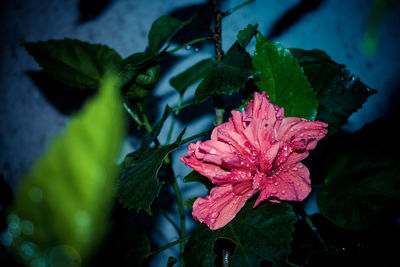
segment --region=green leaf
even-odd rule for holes
[[[212,67],[216,66],[216,60],[213,58],[209,58],[200,61],[186,70],[180,74],[172,78],[170,81],[171,86],[175,88],[179,93],[183,94],[184,92],[188,87],[204,77],[209,73],[212,68]]]
[[[183,178],[183,182],[187,183],[190,182],[199,182],[203,184],[208,190],[211,190],[212,186],[213,188],[214,186],[209,179],[203,176],[197,172],[195,171],[193,171],[191,172]]]
[[[164,112],[161,118],[158,123],[154,126],[150,134],[146,135],[143,140],[140,149],[140,151],[144,152],[148,150],[152,142],[156,139],[160,132],[163,126],[165,121],[172,112],[174,110],[167,105],[165,106]]]
[[[320,50],[312,50],[290,49],[294,56],[298,61],[308,79],[319,102],[317,119],[328,123],[329,135],[333,135],[346,123],[349,116],[360,108],[370,95],[375,94],[376,90],[370,88],[349,72],[344,65],[335,62],[324,52]]]
[[[388,216],[400,216],[397,207],[400,197],[400,167],[398,163],[398,156],[396,151],[400,148],[399,144],[393,143],[394,138],[396,138],[397,133],[392,132],[393,120],[391,119],[384,123],[378,121],[364,127],[349,141],[353,147],[342,147],[343,152],[342,156],[337,159],[330,168],[325,182],[325,186],[317,192],[317,202],[321,213],[337,226],[344,229],[356,231],[366,229],[375,223]],[[372,140],[380,140],[377,144]]]
[[[98,44],[92,44],[74,39],[64,39],[60,40],[49,40],[44,42],[40,41],[36,43],[27,42],[22,44],[40,65],[51,77],[68,85],[79,88],[98,88],[103,77],[107,69],[116,69],[122,60],[119,54],[114,50],[104,45]]]
[[[258,24],[253,25],[249,24],[246,28],[240,31],[239,32],[237,36],[238,41],[241,47],[242,46],[244,48],[248,45],[251,40],[255,35],[257,32],[257,30]]]
[[[48,149],[23,181],[16,196],[11,218],[18,219],[19,227],[29,226],[30,230],[14,236],[13,246],[17,249],[17,253],[29,261],[38,259],[42,257],[60,257],[70,261],[83,259],[84,263],[93,248],[101,238],[107,226],[107,220],[113,193],[114,179],[118,172],[115,163],[119,154],[124,136],[125,128],[121,103],[115,77],[106,76],[103,81],[98,96],[88,102],[80,113],[72,118],[64,132],[56,139],[52,143]]]
[[[146,234],[142,233],[136,233],[136,235],[132,238],[131,242],[131,247],[134,248],[129,256],[132,260],[131,264],[133,261],[137,264],[141,264],[143,262],[150,256],[150,252],[151,248],[150,246],[150,242]]]
[[[266,203],[254,209],[252,208],[254,201],[246,204],[233,221],[226,226],[220,229],[212,231],[203,224],[196,229],[190,238],[185,248],[185,262],[190,266],[214,266],[214,262],[216,255],[214,252],[214,245],[215,241],[221,238],[231,240],[236,246],[232,256],[231,266],[259,266],[261,261],[265,260],[273,263],[274,266],[282,266],[286,263],[290,249],[291,235],[294,230],[294,226],[295,216],[290,205],[285,203],[273,204],[275,203]]]
[[[272,102],[280,107],[284,107],[286,116],[291,116],[300,117],[308,119],[314,119],[317,113],[318,101],[312,90],[308,81],[304,75],[303,71],[289,50],[284,48],[279,44],[265,39],[259,32],[256,36],[256,50],[253,59],[253,64],[260,71],[254,76],[255,82],[260,91],[266,91]]]
[[[151,204],[158,195],[163,184],[163,182],[159,182],[157,175],[163,163],[164,158],[171,152],[179,147],[182,141],[182,137],[185,131],[184,129],[175,142],[169,145],[163,146],[152,151],[145,153],[143,151],[139,151],[129,154],[126,159],[125,167],[119,180],[118,185],[118,197],[121,204],[125,207],[139,211],[142,209],[151,215]]]
[[[240,88],[242,88],[252,74],[254,69],[251,62],[251,58],[244,48],[240,46],[238,42],[235,42],[226,54],[222,62],[209,72],[197,88],[195,94],[197,103],[205,101],[209,97],[216,93],[221,94],[230,95],[233,93],[238,92]]]
[[[167,42],[174,36],[176,32],[182,28],[185,24],[184,22],[171,16],[163,16],[154,21],[153,23],[148,36],[148,46],[146,52],[153,54],[157,53],[163,46]]]

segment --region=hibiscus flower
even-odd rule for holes
[[[212,230],[218,229],[229,223],[244,205],[246,201],[260,191],[260,193],[253,207],[257,207],[264,200],[273,202],[288,201],[303,201],[311,191],[310,172],[300,161],[308,157],[308,151],[314,149],[318,141],[327,134],[326,123],[318,121],[312,121],[301,118],[284,116],[284,110],[271,102],[265,92],[261,94],[256,92],[253,100],[247,103],[246,109],[242,112],[238,111],[232,111],[229,121],[218,126],[212,131],[211,139],[203,142],[199,141],[188,146],[188,155],[180,158],[184,163],[210,180],[215,186],[207,197],[198,199],[194,202],[192,215],[197,220],[205,224]]]

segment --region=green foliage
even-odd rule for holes
[[[185,183],[190,182],[198,182],[202,183],[209,191],[214,186],[209,179],[203,176],[197,172],[195,171],[193,171],[191,172],[183,178],[183,180]]]
[[[244,48],[248,45],[251,40],[256,34],[258,25],[253,25],[249,24],[246,28],[240,31],[239,32],[237,35],[237,39],[239,44]]]
[[[170,81],[171,86],[175,88],[180,94],[183,94],[186,89],[191,85],[203,78],[209,73],[212,68],[216,66],[217,61],[213,58],[209,58],[200,61],[186,70],[180,74],[172,78]]]
[[[259,32],[256,36],[256,50],[253,59],[253,63],[259,72],[254,75],[255,83],[260,91],[265,91],[269,96],[271,101],[275,104],[285,109],[285,115],[289,117],[291,116],[300,117],[308,119],[315,119],[317,113],[318,101],[315,96],[306,77],[304,75],[303,71],[290,51],[284,48],[279,44],[265,39]]]
[[[334,163],[330,168],[325,182],[325,186],[318,191],[317,196],[317,202],[321,213],[338,227],[350,230],[362,230],[369,227],[389,214],[389,217],[399,215],[398,210],[396,213],[397,204],[400,199],[400,169],[395,151],[400,148],[399,145],[392,142],[396,137],[395,133],[391,132],[392,126],[391,121],[378,121],[365,127],[357,133],[351,141],[351,146],[343,148],[343,154]],[[378,143],[373,140],[380,140]]]
[[[174,143],[161,147],[149,152],[138,151],[130,154],[126,157],[124,167],[118,185],[118,195],[120,203],[125,207],[139,211],[142,209],[151,215],[151,204],[158,195],[163,184],[163,182],[159,182],[157,175],[167,155],[179,147],[182,141],[182,137],[185,131],[182,132]]]
[[[342,65],[335,62],[324,52],[320,50],[313,50],[291,49],[291,52],[298,61],[308,79],[319,102],[318,112],[316,118],[329,124],[329,135],[333,135],[346,123],[349,116],[354,112],[360,108],[370,95],[376,93],[376,90],[370,88],[359,80],[361,79],[354,76]]]
[[[61,40],[49,40],[44,42],[40,41],[36,43],[27,42],[22,44],[46,72],[54,79],[74,87],[81,88],[98,88],[108,68],[116,69],[123,60],[116,51],[104,45],[98,44],[92,44],[74,39],[63,39]]]
[[[237,40],[231,47],[223,58],[222,62],[212,69],[207,75],[197,88],[195,93],[196,101],[199,102],[203,102],[209,97],[216,93],[219,94],[231,95],[233,93],[238,92],[239,89],[242,88],[252,74],[254,69],[250,55],[246,52],[245,48],[240,45]],[[247,42],[242,40],[242,44]]]
[[[294,230],[293,224],[295,220],[295,216],[290,205],[283,203],[276,204],[270,203],[266,203],[254,209],[252,207],[255,202],[248,202],[231,223],[220,229],[212,231],[204,225],[199,226],[192,235],[186,245],[184,258],[188,266],[214,266],[214,262],[216,255],[214,252],[214,243],[219,239],[227,239],[233,242],[236,246],[232,256],[232,261],[230,266],[258,266],[264,260],[272,262],[274,266],[281,266],[286,263],[290,248],[291,235]]]
[[[83,110],[70,121],[65,131],[56,139],[52,143],[48,149],[23,181],[17,193],[12,213],[9,217],[14,226],[22,229],[21,233],[14,236],[13,246],[24,259],[33,264],[34,261],[55,261],[60,258],[69,261],[85,261],[96,243],[100,240],[107,225],[107,219],[113,193],[114,179],[118,172],[115,163],[119,153],[124,136],[124,120],[122,116],[122,108],[114,76],[106,76],[103,80],[99,94],[84,106]]]
[[[163,46],[167,42],[174,36],[176,32],[182,28],[185,24],[184,22],[171,16],[163,16],[154,21],[153,23],[148,36],[148,46],[146,52],[153,54],[157,53]]]

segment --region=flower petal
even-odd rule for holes
[[[206,177],[212,182],[213,182],[213,177],[218,176],[222,177],[230,174],[230,172],[225,170],[218,166],[213,164],[203,162],[203,161],[198,159],[193,155],[189,157],[183,156],[179,159],[182,161],[194,170],[198,172],[202,175]]]
[[[314,149],[317,141],[321,140],[327,133],[326,127],[329,126],[325,123],[320,121],[311,121],[301,118],[292,117],[288,117],[283,119],[281,123],[277,129],[276,140],[283,141],[289,143],[294,150],[301,151]]]
[[[311,182],[309,178],[310,174],[307,168],[301,163],[296,163],[280,169],[275,173],[271,176],[266,179],[262,186],[261,192],[258,198],[255,203],[254,208],[261,202],[267,199],[273,202],[279,202],[279,200],[296,201],[301,201],[305,199],[311,191]]]
[[[245,183],[227,184],[213,188],[208,196],[204,198],[199,198],[194,202],[192,215],[195,219],[207,225],[212,231],[223,227],[230,222],[244,205],[247,200],[256,193],[252,189],[251,182],[243,182]]]

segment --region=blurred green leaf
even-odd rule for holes
[[[337,159],[330,168],[323,187],[317,193],[317,200],[318,206],[322,214],[337,226],[344,229],[357,231],[365,229],[388,216],[393,217],[400,215],[397,208],[400,197],[400,166],[399,166],[396,152],[400,148],[400,144],[392,143],[397,134],[392,132],[392,119],[385,122],[380,120],[364,127],[350,140],[351,146],[342,148],[343,152],[342,156]],[[376,143],[375,140],[381,140]]]
[[[150,31],[148,35],[148,46],[146,52],[153,54],[157,53],[163,46],[167,42],[173,37],[178,30],[182,28],[185,24],[184,22],[171,16],[162,16],[153,22]]]
[[[183,178],[183,182],[187,183],[190,182],[198,182],[202,183],[209,191],[214,186],[209,179],[203,176],[197,172],[195,171],[193,171],[191,172]]]
[[[257,33],[257,29],[258,25],[256,23],[255,25],[249,24],[246,28],[238,32],[237,39],[241,47],[242,46],[244,48],[248,45],[251,40],[255,35]]]
[[[349,72],[344,65],[335,62],[324,52],[320,50],[312,50],[290,49],[293,55],[298,61],[308,79],[319,102],[317,119],[328,123],[329,135],[333,135],[346,123],[349,116],[354,112],[359,109],[369,96],[376,93],[376,90],[370,88]]]
[[[204,77],[209,73],[212,68],[212,67],[216,66],[216,60],[213,58],[209,58],[200,61],[183,72],[176,76],[171,79],[170,82],[171,86],[173,86],[179,93],[183,94],[184,92],[188,87]]]
[[[272,102],[280,107],[284,107],[286,116],[291,116],[300,117],[308,119],[315,119],[317,113],[318,101],[312,90],[309,83],[297,61],[289,50],[284,48],[279,44],[265,39],[259,32],[256,36],[256,50],[253,59],[253,64],[260,71],[254,75],[255,83],[260,90],[267,92]]]
[[[182,141],[182,137],[185,131],[184,129],[175,142],[169,145],[163,146],[149,152],[138,151],[132,153],[127,156],[125,166],[118,183],[118,197],[121,204],[125,207],[139,211],[142,209],[151,215],[151,204],[158,195],[163,184],[164,183],[158,180],[157,175],[165,157],[174,150],[178,148]]]
[[[237,41],[236,41],[228,51],[221,63],[211,70],[199,85],[196,90],[195,95],[197,102],[202,102],[215,93],[229,95],[237,91],[242,88],[252,74],[254,69],[252,64],[250,55],[246,52],[245,48],[241,47]]]
[[[36,43],[27,42],[22,44],[29,53],[50,76],[55,79],[73,87],[82,88],[98,88],[104,75],[109,68],[116,69],[123,60],[116,51],[104,45],[98,44],[92,44],[74,39],[63,39],[61,40],[49,40],[44,42],[40,41]]]
[[[98,95],[84,106],[83,110],[70,121],[65,131],[55,140],[23,181],[17,193],[12,213],[9,217],[21,222],[18,227],[29,226],[18,235],[14,235],[13,246],[22,257],[29,262],[40,260],[45,256],[45,260],[56,261],[61,260],[77,262],[86,262],[88,256],[102,236],[107,226],[107,219],[113,194],[114,180],[118,172],[115,163],[120,151],[125,129],[121,103],[116,85],[116,78],[112,76],[105,76]]]
[[[194,232],[186,245],[184,257],[188,266],[214,266],[214,262],[217,255],[214,252],[214,243],[219,239],[227,239],[235,243],[235,248],[232,257],[231,266],[259,266],[261,261],[265,260],[273,263],[273,266],[284,266],[287,260],[290,249],[291,235],[294,230],[294,226],[295,216],[290,205],[285,203],[274,204],[269,202],[261,205],[255,209],[252,208],[254,201],[247,203],[241,211],[237,215],[233,221],[223,228],[216,230],[211,230],[204,225],[200,225]]]

